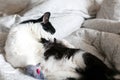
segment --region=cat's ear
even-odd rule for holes
[[[45,23],[49,22],[50,14],[51,16],[50,12],[46,12],[41,16],[43,17],[40,17],[37,21],[41,22],[45,24]]]
[[[50,12],[45,12],[41,18],[38,20],[40,21],[45,24],[45,23],[49,22],[50,14],[51,16]]]
[[[49,12],[48,12],[44,13],[44,15],[38,20],[40,21],[42,25],[44,30],[51,33],[52,34],[54,34],[56,31],[52,24],[51,25],[51,21],[50,23],[49,20],[51,13]]]

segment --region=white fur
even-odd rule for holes
[[[34,23],[29,23],[27,24],[21,24],[16,26],[11,29],[6,42],[5,47],[6,54],[5,56],[7,61],[13,65],[11,66],[18,67],[23,67],[30,64],[34,65],[40,62],[41,61],[42,53],[44,53],[43,43],[42,45],[39,41],[42,39],[40,38],[44,38],[48,40],[48,39],[52,39],[52,35],[45,31],[40,24],[41,23],[32,24]]]

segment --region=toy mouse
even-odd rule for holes
[[[44,77],[44,75],[40,69],[39,67],[40,65],[40,63],[36,65],[29,65],[25,67],[25,74],[26,74],[40,80],[46,80]]]

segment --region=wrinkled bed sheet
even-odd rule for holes
[[[119,35],[112,33],[104,32],[90,29],[82,28],[80,29],[75,32],[74,32],[70,35],[66,37],[66,41],[67,40],[77,48],[80,48],[86,51],[91,53],[96,56],[100,59],[107,65],[108,65],[111,69],[113,65],[116,69],[117,67],[117,70],[120,70],[120,35]]]
[[[59,10],[59,12],[55,12],[55,14],[53,10],[51,17],[51,21],[56,29],[57,33],[54,36],[60,39],[64,38],[65,39],[75,46],[76,48],[80,48],[93,54],[94,55],[95,55],[102,60],[110,67],[113,65],[119,70],[120,70],[120,48],[120,37],[118,34],[120,31],[119,26],[120,22],[109,20],[105,20],[107,19],[101,20],[101,19],[89,21],[89,20],[84,22],[84,20],[84,18],[89,18],[90,16],[86,10],[86,8],[80,8],[76,10],[74,10],[76,6],[76,4],[73,8],[73,10],[67,9],[69,8]],[[4,51],[4,47],[7,36],[8,32],[9,34],[9,29],[13,26],[11,25],[15,25],[22,21],[29,19],[34,19],[40,17],[43,13],[45,11],[52,9],[53,6],[48,8],[49,7],[45,6],[44,9],[39,10],[39,7],[44,5],[42,5],[38,6],[36,7],[38,8],[29,11],[26,13],[24,12],[23,16],[15,15],[6,16],[0,17],[0,80],[37,80],[33,78],[22,73],[19,69],[15,69],[8,63],[6,61],[4,57],[5,52]],[[84,28],[80,28],[83,22],[85,23],[83,24]],[[81,6],[83,6],[81,2],[80,1]],[[45,5],[49,3],[47,3],[43,4]],[[62,4],[62,0],[60,1]],[[59,7],[57,8],[60,8],[60,4]],[[53,1],[55,0],[50,0]],[[93,1],[95,0],[90,0]],[[80,11],[83,10],[82,12]],[[72,0],[68,0],[70,1]],[[42,11],[40,10],[44,10]],[[79,0],[78,1],[79,3]],[[71,3],[72,5],[72,2]],[[35,14],[36,13],[38,14]],[[99,23],[101,24],[98,24]],[[90,27],[91,26],[93,27]],[[87,29],[88,28],[90,29]]]

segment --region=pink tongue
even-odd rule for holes
[[[40,69],[38,69],[36,70],[37,74],[40,74]]]

